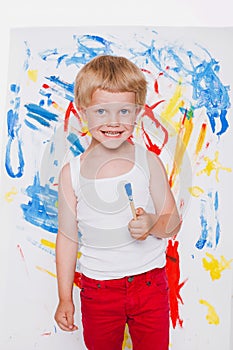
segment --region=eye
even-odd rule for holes
[[[121,109],[120,111],[121,115],[127,115],[131,112],[127,109]]]
[[[101,116],[105,114],[106,111],[104,110],[106,109],[100,108],[96,111],[97,114]]]

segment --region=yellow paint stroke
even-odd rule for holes
[[[219,172],[220,170],[224,170],[228,172],[231,172],[232,170],[231,168],[225,167],[221,165],[218,158],[219,158],[219,151],[216,151],[215,154],[215,158],[211,160],[210,158],[206,156],[203,158],[206,163],[206,164],[205,168],[198,172],[197,175],[198,176],[204,173],[206,173],[209,177],[212,172],[212,171],[216,171],[216,181],[219,182]]]
[[[5,199],[8,203],[13,202],[13,196],[15,196],[18,192],[16,188],[17,187],[12,187],[10,191],[5,194]]]
[[[190,193],[193,197],[197,197],[201,196],[204,192],[204,191],[201,187],[197,186],[192,186],[194,187],[189,187],[188,189]]]
[[[199,156],[198,155],[201,150],[203,146],[206,135],[207,128],[207,124],[205,123],[203,123],[201,127],[201,128],[198,138],[195,150],[195,156]]]
[[[53,100],[52,105],[56,110],[57,110],[63,114],[65,114],[65,109],[63,108],[54,101]]]
[[[213,324],[218,325],[220,321],[219,322],[219,317],[216,312],[214,307],[209,303],[206,301],[202,299],[199,300],[200,304],[207,306],[208,310],[208,312],[206,316],[206,318],[209,324]]]
[[[55,249],[56,245],[54,242],[49,241],[45,239],[41,239],[40,243],[44,246],[48,247],[52,249]]]
[[[38,70],[28,70],[28,77],[31,81],[36,82],[38,78]]]
[[[50,247],[48,248],[54,249],[56,248],[56,244],[53,242],[49,241],[45,239],[41,239],[40,242],[43,246]],[[77,257],[79,260],[82,254],[81,253],[81,252],[79,252],[77,253]]]
[[[132,349],[132,344],[131,339],[128,328],[127,323],[125,327],[124,338],[122,348],[123,349],[127,349],[125,348]]]
[[[141,128],[141,120],[138,120],[137,122],[134,131],[135,129],[135,133],[136,137],[139,137],[140,136]]]
[[[227,261],[225,257],[223,256],[220,257],[220,261],[217,260],[212,254],[208,253],[206,253],[206,256],[211,260],[209,261],[205,258],[202,259],[203,267],[207,270],[205,271],[210,271],[210,275],[212,279],[213,280],[220,279],[222,271],[223,271],[226,269],[231,269],[231,264],[233,260],[233,259]]]
[[[163,122],[164,126],[168,125],[172,125],[177,133],[179,132],[179,123],[173,121],[172,119],[180,110],[180,108],[184,106],[184,102],[181,98],[183,94],[183,90],[180,82],[177,86],[173,95],[169,101],[166,105],[164,109],[161,113],[160,117]]]
[[[185,118],[184,122],[181,123],[181,126],[179,132],[177,136],[176,146],[174,158],[172,171],[170,176],[169,183],[171,187],[175,184],[175,180],[180,171],[185,151],[190,140],[191,135],[193,130],[193,122],[192,118],[189,119]]]
[[[53,273],[48,270],[43,268],[39,266],[36,266],[36,267],[39,271],[44,272],[51,276],[56,278],[57,277],[56,274]]]

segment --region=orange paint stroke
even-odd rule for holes
[[[233,259],[227,261],[225,257],[223,256],[220,257],[220,261],[217,260],[212,254],[208,253],[206,253],[206,256],[211,260],[209,261],[205,258],[202,259],[203,267],[204,267],[206,271],[210,271],[210,275],[212,279],[213,280],[220,279],[221,277],[221,273],[226,269],[231,269],[231,264],[233,260]]]
[[[173,164],[172,170],[169,179],[170,188],[174,185],[176,178],[180,171],[184,155],[190,139],[193,129],[193,120],[191,117],[190,119],[186,118],[186,114],[185,113],[183,120],[182,120],[179,132],[177,136],[176,146]]]
[[[201,128],[198,138],[195,150],[195,156],[197,157],[203,146],[206,135],[207,129],[207,124],[205,123],[203,123],[201,127]]]
[[[216,150],[214,159],[211,160],[208,156],[206,156],[203,158],[206,164],[206,165],[202,170],[197,173],[197,176],[204,174],[204,173],[209,176],[211,175],[212,171],[215,171],[216,173],[215,177],[217,182],[219,182],[219,174],[220,170],[224,170],[228,172],[231,172],[232,170],[231,168],[222,166],[220,162],[219,161],[219,151],[217,151]]]

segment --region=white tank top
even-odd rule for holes
[[[124,184],[130,182],[132,186],[135,207],[142,207],[146,212],[155,213],[155,211],[149,189],[149,181],[150,177],[147,159],[147,152],[145,148],[139,145],[135,145],[135,160],[134,165],[128,173],[118,176],[110,178],[92,179],[87,179],[80,174],[80,155],[70,161],[72,185],[77,198],[77,215],[79,234],[79,247],[80,255],[79,264],[80,272],[89,277],[94,279],[103,280],[113,279],[142,273],[157,267],[163,267],[165,264],[165,252],[167,243],[167,239],[160,239],[150,235],[143,241],[139,241],[132,238],[128,230],[128,224],[132,217],[128,198],[125,192]]]

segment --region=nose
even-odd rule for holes
[[[107,123],[105,123],[109,126],[113,126],[115,127],[120,125],[120,119],[118,115],[113,111],[111,111],[108,116]]]

